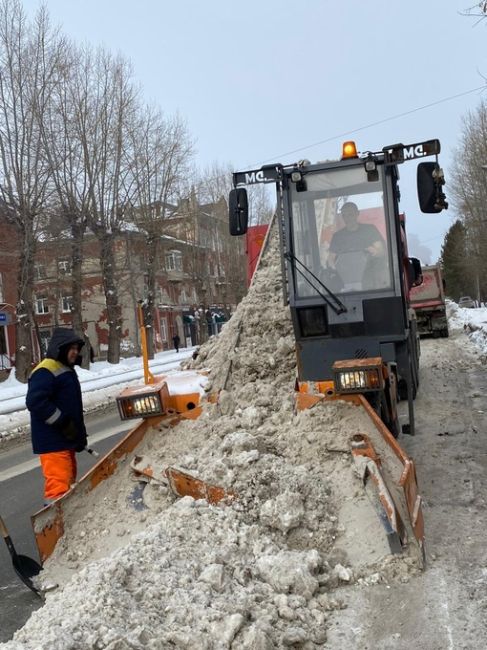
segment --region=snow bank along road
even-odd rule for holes
[[[451,338],[422,341],[421,386],[416,402],[417,434],[414,438],[401,437],[401,443],[416,461],[419,485],[424,499],[427,563],[425,572],[402,583],[388,583],[381,581],[373,588],[356,587],[347,590],[347,609],[334,619],[329,632],[330,648],[392,649],[405,650],[413,647],[425,650],[471,650],[485,647],[487,636],[487,549],[485,542],[487,479],[487,367],[463,329],[453,329],[460,324],[453,318],[450,323]]]
[[[219,338],[202,347],[196,363],[210,369],[209,384],[221,389],[219,404],[207,404],[200,418],[171,428],[153,428],[137,451],[151,456],[157,465],[176,464],[239,495],[233,503],[215,507],[190,498],[176,499],[162,486],[150,483],[134,501],[134,483],[127,464],[121,464],[116,475],[84,499],[74,517],[65,521],[65,533],[45,567],[43,579],[60,585],[5,648],[59,650],[188,648],[216,649],[329,648],[400,649],[414,647],[430,650],[484,647],[485,637],[486,555],[482,522],[485,514],[485,371],[473,353],[463,329],[450,339],[425,341],[417,409],[418,435],[413,439],[401,439],[418,462],[419,480],[425,500],[428,566],[422,573],[412,547],[402,556],[389,556],[379,525],[352,465],[348,448],[349,437],[358,430],[368,434],[370,425],[362,410],[341,402],[324,403],[295,415],[292,402],[295,367],[294,342],[288,313],[282,305],[277,244],[273,241],[252,288]]]
[[[83,393],[83,400],[85,411],[95,410],[101,406],[115,403],[115,397],[124,386],[139,383],[143,377],[142,358],[131,358],[127,363],[123,362],[111,368],[108,364],[99,362],[92,365],[93,370],[77,369]],[[25,400],[26,386],[10,379],[0,385],[0,438],[15,437],[16,433],[15,429],[26,425],[30,419],[25,407]],[[182,349],[179,353],[167,352],[157,355],[155,359],[150,362],[150,369],[155,374],[169,374],[178,369],[182,361],[191,356],[194,348]]]

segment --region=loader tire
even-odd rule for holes
[[[398,385],[398,393],[401,401],[407,401],[408,397],[407,392],[407,383],[403,378]],[[414,377],[413,375],[412,390],[412,396],[415,401],[417,394],[417,390],[418,384],[414,381]],[[419,384],[419,377],[418,382]]]

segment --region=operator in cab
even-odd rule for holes
[[[378,229],[372,224],[358,222],[359,210],[356,204],[352,202],[346,202],[342,207],[340,213],[344,223],[344,227],[334,233],[329,246],[328,265],[339,275],[343,285],[342,291],[348,291],[374,289],[379,289],[387,285],[387,264],[385,243]]]

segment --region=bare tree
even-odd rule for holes
[[[32,23],[28,23],[18,0],[1,0],[0,8],[0,194],[10,218],[18,231],[21,244],[21,251],[18,278],[16,345],[16,377],[21,381],[26,381],[31,368],[33,357],[32,340],[33,316],[32,295],[36,224],[48,198],[48,184],[51,172],[42,147],[41,126],[49,102],[58,80],[59,62],[64,46],[63,42],[50,26],[46,11],[41,9]]]
[[[90,190],[89,179],[84,161],[82,143],[79,137],[79,130],[76,129],[77,117],[83,106],[78,103],[78,90],[74,85],[79,75],[75,73],[83,60],[83,53],[72,45],[65,48],[64,57],[60,70],[60,77],[42,125],[43,146],[52,173],[51,180],[55,193],[55,218],[58,228],[69,230],[70,238],[72,317],[73,329],[84,336],[82,312],[82,269],[83,241],[87,225],[90,203]],[[83,351],[83,367],[88,368],[90,357],[90,342],[85,335],[85,344]]]
[[[198,180],[196,184],[196,189],[199,201],[216,204],[223,198],[226,200],[233,185],[232,175],[234,167],[231,163],[221,163],[214,161],[212,164],[204,168],[200,173],[196,173]],[[248,188],[250,218],[249,219],[249,225],[257,225],[264,224],[269,222],[275,209],[273,201],[271,197],[275,196],[275,190],[273,185],[257,184]]]
[[[275,210],[275,188],[271,185],[257,184],[249,188],[249,217],[250,225],[263,225],[269,223]],[[271,201],[271,196],[273,197]]]
[[[173,199],[182,180],[187,176],[188,164],[193,152],[192,143],[185,124],[178,116],[166,118],[158,111],[148,107],[140,116],[131,130],[131,175],[127,178],[130,182],[127,191],[133,191],[133,218],[146,234],[147,254],[146,258],[147,292],[145,299],[145,323],[149,326],[148,346],[151,359],[154,352],[153,317],[156,288],[156,275],[160,265],[161,236],[164,235],[169,201]]]
[[[487,283],[484,279],[487,271],[487,116],[487,103],[483,100],[476,110],[469,113],[465,116],[460,141],[454,160],[449,187],[453,198],[453,205],[462,221],[465,231],[467,257],[465,261],[467,273],[478,280],[478,285],[483,296],[487,295]]]
[[[461,13],[465,16],[478,18],[474,26],[476,25],[487,17],[487,0],[480,0],[475,4],[467,8]]]
[[[196,185],[196,190],[200,203],[217,203],[223,197],[227,198],[229,193],[233,186],[232,181],[233,166],[231,162],[221,163],[217,161],[213,161],[210,165],[208,165],[199,172],[195,172],[195,176],[198,178]]]
[[[238,303],[246,293],[246,263],[243,238],[230,237],[228,223],[228,207],[227,203],[228,195],[233,186],[232,175],[233,165],[230,163],[222,164],[215,162],[200,173],[198,182],[196,186],[200,202],[209,204],[208,209],[213,215],[212,226],[212,235],[220,279],[220,300],[229,306]],[[265,222],[268,217],[267,212],[270,212],[270,204],[267,197],[266,188],[259,186],[249,189],[250,226]]]
[[[110,363],[118,363],[120,356],[120,341],[122,321],[116,277],[116,258],[114,248],[114,236],[120,233],[124,215],[130,202],[132,190],[129,185],[131,155],[128,149],[130,138],[130,128],[134,121],[137,109],[136,91],[133,84],[129,64],[121,57],[114,58],[104,50],[100,50],[95,54],[85,51],[73,83],[73,96],[76,109],[74,120],[75,133],[81,145],[83,166],[87,179],[89,209],[87,215],[87,223],[99,241],[102,279],[106,303],[108,328],[108,353],[107,358]]]

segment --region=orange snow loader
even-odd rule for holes
[[[40,558],[42,563],[51,555],[58,541],[64,535],[64,523],[71,512],[75,512],[77,508],[78,498],[92,491],[114,474],[121,461],[131,457],[131,467],[135,475],[148,480],[163,482],[178,496],[191,496],[197,499],[206,499],[211,503],[217,503],[223,499],[233,500],[234,495],[217,486],[207,484],[185,472],[172,467],[167,467],[162,470],[149,464],[148,459],[135,455],[134,451],[144,438],[148,430],[160,426],[174,426],[183,419],[196,419],[201,414],[200,393],[187,390],[188,385],[197,383],[203,373],[189,371],[169,377],[165,376],[154,376],[149,370],[146,335],[142,314],[142,309],[139,304],[139,324],[144,367],[144,386],[126,388],[117,398],[118,409],[122,420],[137,419],[137,423],[133,429],[65,494],[54,502],[34,514],[31,518]]]
[[[311,164],[307,159],[291,165],[271,164],[258,169],[235,172],[229,199],[229,225],[232,236],[245,235],[250,221],[246,185],[272,183],[277,193],[276,221],[279,233],[284,304],[289,305],[296,344],[298,375],[296,383],[296,409],[311,408],[320,401],[340,399],[352,402],[364,409],[372,424],[370,436],[359,432],[350,439],[350,453],[369,497],[373,492],[377,512],[393,552],[401,552],[409,537],[415,539],[424,555],[424,528],[421,503],[414,464],[396,440],[400,434],[414,434],[414,401],[419,384],[420,343],[415,314],[410,304],[409,291],[423,282],[420,261],[408,255],[404,216],[399,207],[399,166],[406,161],[435,155],[435,162],[419,162],[417,169],[417,194],[421,212],[437,213],[448,207],[443,193],[444,175],[438,163],[439,140],[431,140],[408,145],[394,144],[375,152],[358,153],[354,142],[344,142],[341,160]],[[407,400],[407,423],[400,424],[396,403]]]

